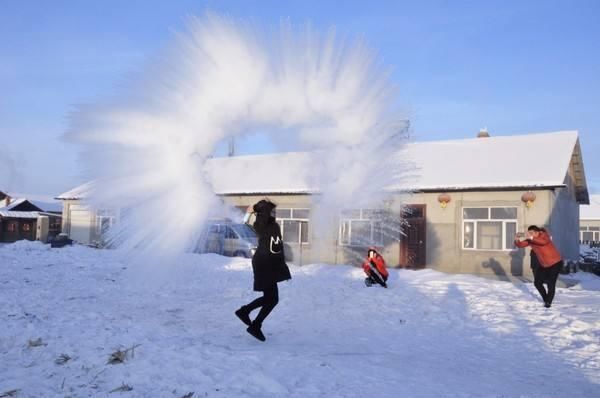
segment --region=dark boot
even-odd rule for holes
[[[249,326],[252,324],[251,320],[249,316],[249,312],[246,308],[245,306],[241,306],[236,312],[235,310],[235,315],[245,324]]]
[[[257,339],[264,342],[267,339],[264,335],[261,330],[261,324],[254,322],[247,328],[247,332]]]

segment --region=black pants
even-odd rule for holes
[[[387,278],[379,275],[378,273],[372,270],[370,270],[369,275],[367,278],[368,279],[372,282],[370,283],[375,283],[380,284],[380,285],[385,287],[386,285]]]
[[[562,267],[563,262],[561,261],[548,268],[541,267],[537,267],[534,271],[534,284],[536,288],[540,294],[542,298],[545,303],[551,304],[554,298],[555,294],[556,283],[558,278],[559,273]],[[545,282],[548,286],[548,290],[545,289],[544,284]]]
[[[258,308],[261,308],[258,314],[253,323],[260,325],[275,307],[278,303],[279,299],[278,294],[278,289],[277,284],[276,283],[263,291],[263,296],[256,299],[250,303],[245,306],[248,313]]]

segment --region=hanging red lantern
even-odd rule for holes
[[[529,191],[527,192],[526,192],[522,195],[521,200],[526,204],[527,208],[531,208],[533,206],[533,202],[536,200],[536,196],[534,192],[530,191]]]
[[[438,196],[438,201],[440,204],[442,208],[446,208],[448,203],[451,201],[451,196],[447,193],[443,193]]]

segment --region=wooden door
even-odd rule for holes
[[[404,217],[405,224],[403,228],[404,233],[401,237],[400,242],[400,265],[404,267],[417,268],[423,268],[426,264],[426,205],[408,205]]]

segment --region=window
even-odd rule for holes
[[[517,207],[471,207],[469,208],[463,208],[463,249],[476,250],[511,250],[513,247],[513,243],[517,230]]]
[[[110,210],[98,210],[96,214],[96,230],[98,234],[103,235],[114,225],[116,217],[115,216],[115,212]]]
[[[383,243],[383,212],[379,210],[363,209],[342,210],[340,221],[339,238],[340,245],[349,246],[362,246],[377,245],[381,246]]]
[[[297,244],[305,244],[309,243],[309,225],[310,213],[309,209],[283,208],[276,208],[276,217],[277,221],[280,225],[283,239],[286,243]]]
[[[7,225],[7,231],[10,232],[15,232],[16,230],[16,223],[14,222],[9,222]]]
[[[31,225],[28,223],[26,223],[22,225],[22,230],[25,232],[29,232],[31,229]]]
[[[596,243],[600,242],[600,227],[590,226],[588,227],[580,227],[580,241],[583,243]]]
[[[256,235],[253,229],[247,225],[243,224],[232,224],[231,227],[240,238],[245,239],[256,239]]]
[[[594,233],[592,232],[582,232],[582,241],[585,242],[590,242],[594,240]]]
[[[49,226],[49,230],[54,231],[60,231],[62,226],[62,219],[59,217],[51,217],[50,219]]]
[[[231,227],[227,226],[228,227],[225,227],[224,235],[225,239],[237,239],[237,236],[234,231]]]

